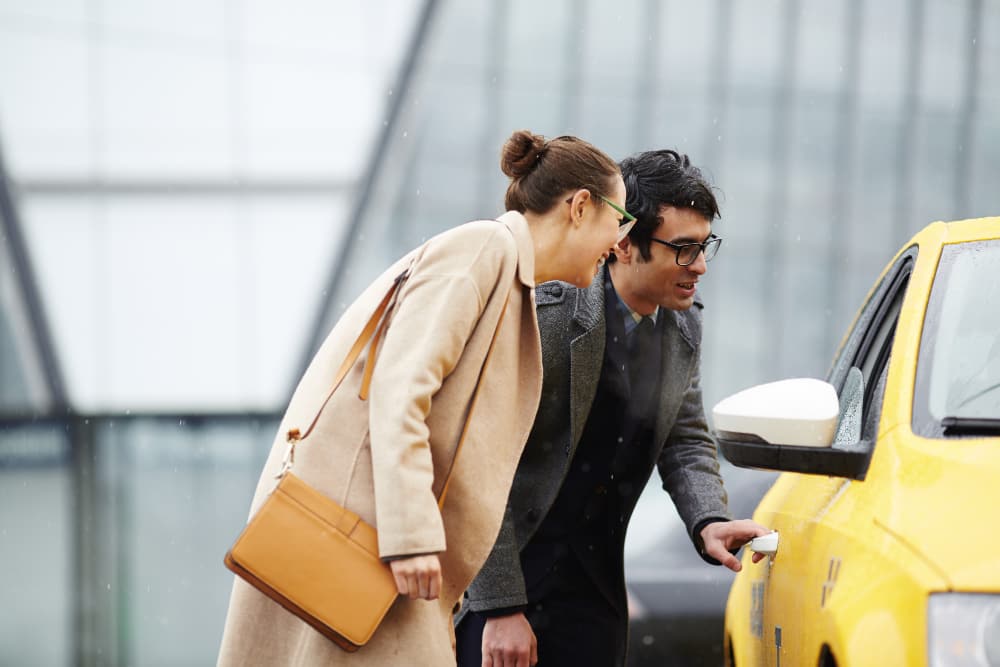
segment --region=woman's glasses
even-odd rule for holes
[[[637,222],[637,219],[623,208],[601,194],[596,196],[610,206],[616,211],[622,215],[622,219],[619,223],[618,234],[616,240],[616,244],[623,240],[628,234]],[[572,197],[565,200],[565,203],[572,203]]]
[[[628,234],[637,222],[637,219],[623,208],[606,197],[602,195],[598,195],[599,198],[623,216],[619,224],[618,233],[616,243],[622,241]]]

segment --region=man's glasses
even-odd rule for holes
[[[694,263],[698,257],[699,253],[704,252],[706,262],[712,260],[717,253],[721,245],[722,239],[716,235],[712,235],[702,243],[683,243],[679,244],[652,237],[650,240],[671,248],[675,250],[676,254],[676,264],[680,266],[688,266]]]
[[[619,224],[618,233],[616,243],[622,241],[629,233],[636,223],[637,219],[623,208],[601,194],[597,196],[623,216]]]

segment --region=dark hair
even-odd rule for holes
[[[642,260],[648,261],[651,257],[650,248],[652,234],[662,222],[659,215],[662,206],[693,209],[710,222],[721,215],[714,193],[699,169],[692,165],[687,155],[671,150],[657,150],[640,153],[625,159],[619,164],[626,188],[626,210],[637,218],[637,222],[629,234],[630,243],[638,247]],[[607,261],[616,261],[613,254]]]
[[[619,174],[618,165],[608,156],[587,142],[573,136],[562,136],[549,140],[525,130],[514,131],[503,146],[500,163],[501,169],[511,180],[505,196],[505,209],[521,212],[545,213],[552,209],[567,191],[587,188],[594,197],[600,195],[611,197],[614,177]]]

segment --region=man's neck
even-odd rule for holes
[[[608,265],[608,275],[618,295],[622,300],[633,312],[637,313],[641,316],[648,316],[654,314],[657,310],[657,304],[653,303],[647,303],[633,292],[627,273],[627,269],[619,261]]]

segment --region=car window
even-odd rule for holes
[[[916,252],[914,247],[900,258],[864,307],[838,361],[846,367],[844,380],[839,390],[841,414],[835,445],[838,449],[867,454],[865,469],[876,444],[878,427],[892,347],[899,317],[908,286]],[[854,472],[858,479],[864,479],[864,470]],[[832,373],[837,370],[836,362]]]
[[[842,395],[845,388],[845,381],[852,367],[860,369],[863,384],[862,431],[861,436],[863,440],[874,440],[885,382],[880,382],[886,370],[901,307],[918,249],[915,245],[902,254],[884,275],[883,279],[873,291],[867,303],[862,307],[854,326],[832,367],[828,379]]]
[[[914,398],[913,431],[929,437],[997,433],[997,422],[1000,418],[1000,275],[1000,240],[946,245],[943,250],[926,312],[918,360]]]
[[[837,429],[835,434],[833,447],[839,449],[854,449],[862,437],[862,418],[864,391],[863,379],[860,369],[852,367],[839,396],[839,419]]]
[[[840,393],[850,369],[855,366],[861,369],[866,390],[866,407],[874,391],[873,374],[877,372],[876,365],[887,340],[891,342],[902,296],[918,251],[915,245],[906,250],[884,274],[859,312],[855,322],[834,360],[827,378]]]
[[[889,367],[887,358],[885,363],[881,364],[881,368],[872,384],[873,390],[870,399],[864,408],[861,434],[862,440],[874,442],[878,433],[878,426]]]
[[[872,426],[877,428],[877,423],[872,425],[870,417],[873,410],[873,405],[877,400],[880,405],[884,384],[879,392],[879,382],[888,367],[889,358],[899,316],[909,277],[909,271],[900,274],[887,298],[888,304],[879,315],[879,319],[873,319],[869,342],[861,347],[855,365],[861,370],[864,383],[864,397],[862,418],[864,426],[862,434],[863,438],[873,438],[876,434],[871,431]]]

